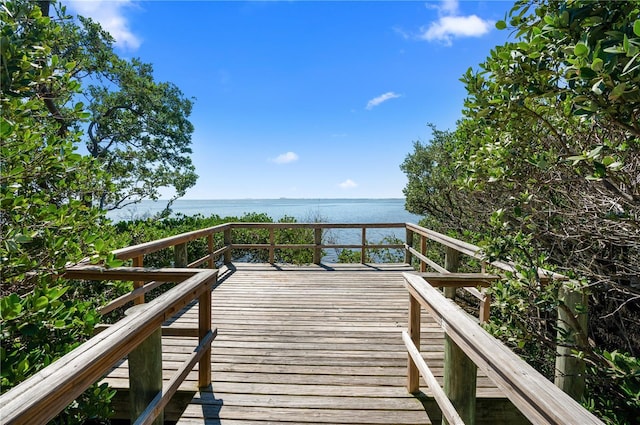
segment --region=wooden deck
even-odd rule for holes
[[[192,372],[165,413],[166,420],[177,420],[180,425],[200,424],[215,425],[287,423],[292,424],[424,424],[440,422],[440,414],[427,390],[417,396],[408,394],[405,387],[407,354],[400,332],[407,327],[408,297],[401,273],[411,269],[405,264],[368,265],[342,264],[295,266],[239,263],[221,271],[219,283],[212,293],[212,320],[219,333],[212,346],[212,386],[204,390],[197,390],[197,371]],[[511,423],[521,422],[518,414],[487,377],[478,376],[478,423],[492,423],[496,415],[502,419],[512,418]],[[441,383],[443,355],[443,332],[425,313],[423,317],[421,351]],[[195,346],[195,339],[183,337],[163,337],[163,356],[165,363],[165,379],[169,379],[172,373]],[[106,381],[119,390],[116,406],[126,416],[127,361],[109,374]],[[172,327],[197,327],[197,305],[186,309],[168,325]]]

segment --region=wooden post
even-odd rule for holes
[[[585,389],[585,362],[571,353],[576,344],[581,345],[580,341],[584,338],[584,333],[587,328],[587,306],[588,300],[586,292],[580,289],[571,288],[563,284],[559,289],[558,296],[560,302],[564,304],[567,308],[558,307],[558,341],[555,368],[556,369],[554,383],[566,393],[570,395],[574,400],[579,401],[583,398]],[[577,313],[577,305],[583,305],[583,312]]]
[[[413,231],[408,228],[406,228],[406,243],[407,247],[412,247],[413,245]],[[405,249],[405,262],[410,265],[412,264],[412,257],[413,257],[409,249]]]
[[[143,256],[133,257],[133,267],[143,267]],[[143,294],[134,299],[134,305],[137,305],[145,303],[145,295]],[[144,286],[144,281],[134,281],[133,284],[134,289],[136,289],[140,288]]]
[[[232,229],[229,228],[225,229],[223,234],[224,236],[224,245],[229,248],[224,253],[224,264],[230,264],[232,260],[232,255],[230,247],[231,243],[231,230]]]
[[[186,267],[188,263],[187,242],[180,244],[174,246],[174,267],[179,268]]]
[[[270,245],[269,250],[269,263],[274,265],[275,261],[275,251],[274,247],[275,241],[275,232],[274,228],[270,228],[269,231],[269,241]]]
[[[367,242],[366,235],[366,228],[364,227],[362,228],[361,243],[361,264],[365,264],[366,262],[366,246]]]
[[[215,268],[215,261],[213,257],[211,257],[212,252],[213,254],[214,248],[214,239],[213,234],[209,234],[207,238],[208,252],[210,256],[209,260],[208,261],[208,268],[212,269]]]
[[[427,243],[427,239],[425,235],[421,235],[421,255],[426,256]],[[426,272],[426,264],[423,260],[420,263],[420,272]]]
[[[459,264],[460,253],[456,250],[450,247],[446,247],[445,256],[445,269],[453,273],[458,270]],[[451,299],[455,299],[456,287],[443,287],[444,296]]]
[[[485,292],[484,295],[485,295],[484,299],[480,301],[479,321],[481,324],[489,321],[490,315],[491,299],[491,295]]]
[[[199,314],[198,318],[199,326],[198,330],[199,340],[202,341],[203,339],[212,328],[211,313],[212,302],[211,301],[211,285],[208,285],[206,291],[199,296],[198,305],[198,310]],[[206,387],[211,384],[211,347],[209,347],[204,353],[199,362],[199,387],[201,388]]]
[[[476,393],[477,367],[455,343],[445,333],[444,350],[444,392],[451,401],[466,425],[475,425],[476,421]],[[448,425],[448,423],[443,417],[442,425]]]
[[[314,248],[313,257],[313,263],[319,265],[321,262],[322,251],[320,247],[322,243],[322,229],[318,227],[314,228],[314,244],[317,246]]]
[[[477,367],[445,332],[444,349],[444,392],[451,401],[453,405],[466,425],[475,425],[476,421],[476,395]],[[456,272],[459,266],[459,252],[453,248],[447,247],[445,254],[445,268],[451,272]],[[456,287],[444,287],[444,296],[451,299],[455,298]],[[444,417],[441,424],[448,425],[448,421]]]
[[[420,327],[421,323],[421,304],[409,293],[409,310],[408,333],[417,349],[420,350],[420,337],[421,331]],[[413,393],[418,392],[419,388],[419,382],[420,374],[418,369],[410,354],[408,354],[407,387],[408,392]]]
[[[150,403],[162,390],[162,355],[161,328],[159,327],[145,340],[129,353],[128,357],[129,371],[130,417],[133,424]],[[151,423],[154,425],[164,425],[164,412],[161,412],[159,416]],[[127,315],[134,314],[139,307],[134,306],[126,311]]]

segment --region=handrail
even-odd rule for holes
[[[115,257],[122,260],[134,258],[147,254],[159,251],[160,250],[191,241],[230,229],[232,224],[226,223],[224,224],[215,226],[181,234],[161,239],[119,249],[112,251]]]
[[[134,265],[142,266],[144,262],[144,255],[171,247],[177,250],[181,245],[185,261],[176,261],[176,266],[181,266],[195,268],[209,262],[209,268],[213,268],[217,258],[224,255],[224,264],[230,263],[232,250],[245,249],[269,250],[269,263],[275,263],[275,249],[313,249],[313,262],[319,264],[321,260],[321,250],[333,248],[361,249],[361,262],[365,263],[366,249],[406,249],[406,262],[411,263],[412,255],[421,261],[420,268],[423,272],[427,266],[441,273],[451,273],[451,271],[426,256],[425,252],[427,239],[438,243],[448,249],[484,261],[480,247],[448,236],[412,223],[274,223],[252,222],[230,222],[116,250],[112,253],[119,259],[134,259]],[[369,244],[366,239],[366,228],[406,228],[406,239],[404,244]],[[326,244],[322,242],[321,232],[326,229],[362,229],[362,240],[360,244]],[[315,233],[313,243],[289,244],[275,242],[274,231],[285,229],[313,229]],[[156,286],[155,282],[144,286],[140,281],[134,283],[135,288],[132,293],[113,301],[100,310],[105,313],[111,311],[132,299],[137,303],[144,302],[144,295]],[[233,242],[233,229],[256,229],[269,231],[269,241],[264,243],[243,243]],[[186,243],[205,237],[208,238],[209,251],[207,255],[189,262],[186,258]],[[480,301],[480,310],[479,315],[482,321],[488,320],[490,311],[490,295],[473,287],[458,285]],[[552,279],[566,280],[566,276],[540,269],[539,274],[541,281]],[[516,268],[513,264],[501,261],[494,261],[489,263],[499,270],[515,272]],[[224,232],[224,245],[218,248],[214,247],[214,235]],[[422,238],[422,251],[416,250],[412,245],[414,233]],[[447,293],[450,295],[456,291]]]
[[[411,301],[410,306],[418,305],[424,307],[444,330],[446,335],[496,384],[513,403],[533,424],[558,424],[579,423],[583,425],[596,424],[603,425],[601,421],[515,354],[471,319],[461,308],[448,300],[420,276],[403,272]],[[412,308],[409,320],[409,338],[405,337],[405,342],[409,351],[419,350],[419,309]],[[418,368],[415,362],[409,364],[408,377],[408,391],[415,392],[419,382],[417,378]],[[443,411],[449,408],[446,404],[442,406]]]
[[[457,266],[446,258],[444,267],[426,257],[425,239],[433,240],[446,247],[448,257],[451,252],[465,254],[482,260],[479,247],[410,223],[239,223],[227,223],[112,251],[118,259],[133,259],[134,266],[108,269],[83,263],[68,270],[65,276],[77,279],[104,280],[133,280],[135,290],[113,301],[101,310],[104,314],[133,300],[137,303],[144,302],[144,294],[165,282],[183,282],[155,300],[143,305],[139,311],[118,322],[0,397],[0,420],[3,424],[44,423],[53,417],[107,371],[117,361],[121,359],[162,325],[165,320],[195,298],[201,303],[200,313],[209,312],[211,299],[208,292],[217,278],[217,270],[194,269],[206,263],[212,269],[216,258],[224,254],[225,263],[230,262],[232,249],[268,249],[272,263],[274,249],[314,249],[314,262],[320,262],[319,251],[325,248],[361,248],[363,262],[366,248],[405,248],[409,264],[413,254],[421,261],[421,269],[428,265],[440,272],[441,285],[446,288],[463,287],[481,301],[480,321],[487,319],[490,298],[475,287],[486,285],[477,279],[490,280],[494,278],[483,271],[467,277],[452,273]],[[200,361],[199,383],[205,385],[210,378],[210,362],[205,360],[215,334],[211,329],[211,319],[201,316],[199,320],[199,347],[190,357],[182,369],[148,406],[145,416],[140,418],[139,423],[148,423],[151,417],[159,412],[196,362]],[[485,351],[499,343],[494,338],[490,344],[486,338],[492,338],[466,315],[460,329],[455,326],[456,316],[445,309],[438,321],[447,330],[447,335],[464,349],[473,353],[468,355],[482,368],[492,368],[494,361]],[[534,403],[542,390],[550,392],[565,405],[573,400],[549,383],[519,384],[523,377],[528,379],[536,374],[535,370],[520,365],[525,363],[517,358],[519,371],[492,372],[498,384],[507,389],[516,388],[514,395],[520,405],[533,409],[532,418],[542,415],[535,410],[546,407]],[[370,228],[406,228],[406,244],[367,244],[365,231]],[[322,229],[362,229],[362,244],[323,244],[321,238]],[[314,244],[275,244],[274,231],[280,229],[314,229]],[[174,248],[176,254],[175,269],[148,269],[143,267],[144,255],[168,248]],[[269,244],[246,244],[232,243],[232,229],[269,229]],[[426,300],[425,293],[436,289],[415,289],[413,285],[425,280],[419,275],[405,275],[412,298],[411,305],[422,305],[434,311],[442,306],[433,307]],[[207,237],[208,255],[190,262],[187,258],[187,242]],[[419,347],[419,338],[416,345],[415,334],[410,332],[405,338],[409,352],[415,357],[413,370],[423,365],[415,355]],[[503,347],[490,355],[499,355],[499,362],[516,362],[515,355]],[[513,264],[497,261],[490,263],[498,269],[515,272]],[[417,251],[412,245],[413,233],[422,236],[422,251]],[[214,235],[224,233],[224,246],[215,248]],[[565,276],[540,270],[541,275],[560,279]],[[410,389],[418,383],[413,371],[409,375]],[[481,333],[482,344],[475,344],[470,335],[476,337]],[[415,325],[415,317],[411,316],[414,331],[419,328],[419,320]],[[451,415],[451,421],[457,421],[455,415]],[[71,367],[78,374],[70,374]],[[477,345],[486,349],[477,351]],[[550,418],[555,419],[551,408]],[[475,326],[469,329],[469,321]]]
[[[314,249],[314,263],[320,263],[319,251],[323,249],[336,248],[354,248],[362,250],[362,259],[364,263],[364,251],[368,249],[384,248],[393,249],[406,249],[405,244],[369,244],[366,240],[366,229],[380,229],[405,228],[406,223],[275,223],[250,222],[230,222],[161,239],[119,249],[112,252],[116,258],[123,260],[132,259],[137,262],[135,266],[143,266],[142,256],[148,254],[173,247],[206,237],[210,240],[210,249],[207,256],[194,260],[187,265],[191,267],[196,267],[208,261],[212,261],[221,255],[225,255],[225,263],[230,262],[230,252],[235,249],[265,249],[270,251],[270,262],[273,262],[273,250],[278,249]],[[261,229],[270,231],[288,229],[312,229],[318,232],[328,229],[362,229],[362,240],[360,244],[326,244],[321,242],[321,238],[317,234],[313,243],[301,244],[276,244],[273,240],[272,234],[269,243],[253,244],[247,244],[233,243],[232,239],[232,229]],[[221,232],[225,234],[224,246],[214,249],[212,240],[213,236]]]
[[[365,261],[365,250],[382,248],[391,249],[406,249],[408,262],[413,255],[422,262],[421,270],[426,265],[441,273],[451,272],[411,246],[410,235],[416,234],[437,242],[446,247],[481,260],[480,248],[467,242],[461,241],[412,223],[274,223],[252,222],[230,222],[116,250],[112,252],[118,259],[134,259],[134,265],[140,266],[144,265],[144,255],[172,247],[177,250],[179,246],[183,246],[183,252],[186,257],[186,243],[206,237],[209,243],[209,251],[207,255],[195,260],[181,262],[180,266],[197,267],[208,262],[211,269],[217,257],[224,256],[224,264],[231,262],[231,251],[241,249],[260,249],[269,251],[269,262],[274,263],[275,249],[313,249],[313,262],[319,264],[321,259],[320,250],[334,248],[361,249],[361,262]],[[407,239],[404,244],[369,244],[366,239],[366,230],[376,228],[405,228],[407,232]],[[322,242],[321,232],[327,229],[362,229],[362,239],[360,244],[327,244]],[[311,229],[315,231],[313,243],[288,244],[275,242],[274,231],[286,229]],[[233,241],[232,229],[256,229],[270,231],[269,240],[264,243],[240,243]],[[108,312],[135,298],[137,303],[142,302],[145,294],[155,287],[155,282],[144,286],[139,282],[134,282],[135,291],[116,300],[101,309],[102,312]],[[486,293],[480,292],[475,287],[463,287],[466,291],[481,301],[480,315],[483,321],[489,317],[490,298]],[[490,263],[499,269],[510,271],[516,270],[513,265],[498,261]],[[224,232],[224,246],[214,247],[214,235]]]
[[[586,383],[585,374],[586,364],[584,360],[574,355],[572,344],[579,347],[580,338],[584,339],[586,334],[588,319],[586,310],[579,307],[586,304],[587,296],[580,284],[564,275],[537,267],[537,277],[540,285],[546,285],[551,281],[559,282],[558,297],[563,302],[558,308],[557,323],[559,339],[564,339],[564,344],[557,344],[556,350],[555,375],[554,381],[556,385],[577,400],[582,399]],[[459,252],[482,261],[481,271],[485,273],[486,261],[479,247],[450,237],[414,224],[407,223],[406,250],[406,262],[411,264],[413,255],[421,261],[419,270],[424,271],[429,266],[441,273],[446,274],[457,269]],[[490,316],[490,294],[471,287],[464,287],[465,291],[480,300],[480,321],[485,322]],[[427,257],[427,240],[433,240],[446,247],[444,267]],[[490,263],[496,269],[506,271],[518,276],[517,268],[512,262],[494,261]],[[413,248],[414,233],[420,235],[420,252]],[[455,288],[444,288],[444,295],[449,298],[455,298]]]
[[[7,392],[0,396],[0,422],[4,425],[22,425],[45,424],[53,418],[92,384],[100,379],[118,362],[144,341],[166,321],[191,302],[197,299],[201,306],[199,310],[199,346],[185,366],[188,370],[179,371],[180,382],[199,360],[199,385],[205,386],[211,383],[210,346],[215,334],[211,327],[211,300],[210,291],[217,278],[218,270],[170,269],[149,271],[137,268],[101,269],[97,267],[79,267],[68,270],[67,275],[72,278],[121,280],[154,278],[169,281],[182,281],[181,283],[150,302],[139,307],[136,312],[120,320]],[[174,378],[158,395],[152,404],[149,414],[141,419],[141,423],[150,423],[176,390],[178,384]]]
[[[444,246],[451,248],[461,253],[477,259],[484,260],[480,247],[448,236],[423,227],[412,223],[406,223],[407,232],[412,232],[439,243]],[[541,279],[550,279],[567,280],[566,276],[548,270],[538,269],[538,273]],[[514,264],[507,262],[495,260],[489,263],[498,269],[505,271],[512,272],[516,271]],[[422,261],[433,262],[423,255],[425,254],[419,252],[410,246],[408,240],[406,250],[416,256]]]

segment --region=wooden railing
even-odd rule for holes
[[[514,264],[501,261],[486,263],[479,247],[407,222],[406,251],[406,262],[411,264],[415,256],[419,261],[419,269],[423,273],[428,266],[444,276],[454,273],[458,270],[460,255],[465,255],[480,261],[480,273],[470,279],[477,279],[479,286],[445,285],[435,277],[422,274],[435,286],[444,286],[444,295],[448,298],[455,298],[456,287],[461,287],[480,300],[480,323],[489,318],[491,299],[487,292],[478,290],[482,282],[495,277],[484,276],[486,270],[490,265],[495,273],[508,272],[515,276],[519,275]],[[573,347],[580,337],[585,338],[587,326],[587,297],[586,292],[579,282],[570,280],[565,276],[551,271],[537,268],[537,278],[540,285],[546,285],[552,281],[560,282],[558,293],[559,304],[557,324],[559,337],[565,340],[557,345],[557,350],[554,383],[576,400],[583,398],[585,387],[585,361],[573,354]],[[427,256],[427,241],[432,241],[445,248],[444,267]],[[453,364],[467,361],[466,357],[445,335],[445,354],[450,356]],[[413,248],[416,236],[420,238],[420,251]],[[445,370],[445,382],[452,371]]]
[[[182,282],[157,298],[142,306],[50,365],[21,383],[0,397],[0,422],[4,425],[22,424],[26,425],[45,424],[54,417],[95,382],[99,380],[120,360],[134,352],[161,331],[161,325],[188,304],[195,300],[199,303],[199,327],[194,333],[199,337],[197,346],[175,375],[166,385],[162,385],[161,365],[156,395],[141,408],[135,424],[140,425],[161,422],[163,409],[191,370],[199,361],[199,386],[204,387],[211,383],[210,347],[216,333],[211,328],[211,290],[217,278],[217,270],[170,269],[149,270],[129,267],[109,269],[92,266],[80,266],[67,271],[66,277],[77,279],[102,280],[137,280],[142,282],[153,279],[159,282]],[[130,379],[135,370],[130,366]],[[141,380],[148,380],[149,376],[141,376]]]
[[[453,264],[457,267],[459,253],[481,261],[483,273],[488,264],[484,260],[484,256],[480,247],[445,235],[412,223],[406,223],[406,262],[410,264],[414,255],[420,262],[420,270],[424,272],[426,267],[431,267],[441,273],[447,273],[452,271],[450,267],[445,264],[444,267],[429,258],[425,254],[427,240],[431,240],[445,247],[447,256],[452,258],[444,260],[447,263]],[[538,269],[539,279],[544,282],[552,279],[559,280],[567,280],[565,276],[548,270]],[[496,269],[509,272],[515,272],[516,270],[513,264],[502,261],[492,261],[490,265]],[[420,238],[421,251],[416,250],[413,246],[416,236]]]
[[[313,263],[320,264],[322,250],[335,248],[354,249],[361,249],[361,261],[365,262],[367,250],[383,248],[390,249],[405,249],[406,244],[370,244],[367,239],[367,229],[404,229],[407,223],[371,223],[367,224],[347,223],[228,223],[120,249],[113,251],[118,259],[133,259],[133,266],[144,266],[144,255],[168,248],[174,248],[175,252],[176,265],[191,267],[198,267],[203,264],[207,263],[209,268],[213,268],[216,260],[222,256],[225,264],[231,263],[232,250],[243,250],[252,249],[267,250],[269,254],[269,262],[273,263],[275,259],[275,249],[310,249],[314,252]],[[296,244],[280,244],[275,242],[275,231],[288,229],[312,229],[314,233],[314,243]],[[361,240],[360,244],[328,243],[323,242],[323,231],[331,229],[359,229],[361,233]],[[269,234],[269,243],[238,243],[233,240],[233,229],[244,229],[267,230]],[[188,262],[186,258],[186,243],[206,237],[208,246],[208,254],[202,257]],[[215,235],[223,233],[223,242],[221,246],[216,247]]]
[[[411,223],[406,223],[406,262],[412,264],[414,256],[419,262],[419,270],[425,278],[429,277],[435,286],[443,287],[444,295],[448,298],[455,298],[456,288],[462,288],[479,301],[479,319],[481,323],[486,322],[490,315],[491,295],[485,291],[481,291],[477,288],[486,288],[492,282],[498,279],[498,275],[486,273],[487,262],[482,261],[483,257],[480,248],[476,246],[439,233]],[[462,280],[457,272],[460,262],[460,254],[466,255],[479,260],[481,264],[481,270],[477,273],[471,273]],[[427,256],[427,241],[434,241],[445,250],[444,266]],[[498,270],[514,271],[513,266],[507,263],[497,261],[490,264]],[[420,237],[420,252],[413,247],[416,237]],[[436,271],[439,275],[425,273],[428,267]],[[449,278],[445,277],[450,274]]]
[[[476,367],[480,368],[505,394],[527,419],[536,424],[555,424],[559,425],[572,424],[602,424],[602,422],[516,355],[500,342],[485,331],[459,307],[446,298],[423,278],[417,275],[405,273],[406,286],[410,295],[409,318],[408,331],[403,332],[403,338],[409,353],[407,389],[413,393],[419,391],[419,373],[423,376],[432,391],[445,419],[449,424],[470,425],[475,423],[475,407]],[[444,391],[440,386],[420,352],[420,321],[421,307],[424,307],[444,330],[446,335],[473,365],[470,369],[465,361],[458,359],[456,363],[447,365],[445,360],[445,366],[462,372],[449,383],[445,380]],[[447,386],[462,389],[452,397]]]
[[[485,262],[480,248],[473,245],[411,223],[342,224],[338,223],[229,223],[115,251],[120,259],[134,259],[134,265],[142,266],[145,254],[172,247],[175,251],[175,266],[197,267],[205,263],[212,267],[219,256],[224,256],[224,263],[230,263],[233,249],[264,249],[269,251],[269,262],[274,263],[275,249],[313,249],[313,263],[320,263],[322,250],[332,248],[361,249],[361,262],[365,261],[367,249],[381,248],[405,250],[405,262],[412,265],[417,259],[419,272],[434,285],[442,287],[446,298],[455,298],[457,288],[461,288],[479,300],[479,322],[486,322],[490,316],[491,296],[485,289],[489,284],[497,279],[500,272],[518,273],[513,264],[501,261]],[[571,354],[571,346],[558,344],[555,383],[577,400],[584,391],[584,361]],[[564,303],[562,311],[558,312],[558,326],[566,334],[582,332],[586,327],[586,312],[577,313],[579,304],[584,304],[584,291],[575,291],[570,284],[560,288]],[[367,240],[367,229],[393,229],[406,228],[405,244],[369,244]],[[361,244],[328,244],[323,242],[323,231],[330,229],[361,229]],[[275,231],[289,229],[314,229],[314,242],[307,244],[276,244]],[[269,230],[269,243],[245,244],[234,241],[233,229]],[[207,238],[208,254],[200,259],[187,259],[187,243],[200,238]],[[458,273],[461,254],[473,258],[480,264],[478,271],[464,275]],[[445,351],[452,362],[464,362],[466,357],[449,338],[445,336]],[[444,247],[444,265],[427,256],[427,241],[437,244],[440,254]],[[554,280],[566,280],[565,276],[545,270],[537,270],[541,284]],[[137,284],[137,294],[143,294],[156,287],[154,282],[147,285]],[[105,307],[105,311],[114,308],[134,296],[134,293]],[[222,246],[216,246],[214,236],[219,233],[223,233]],[[575,318],[579,319],[582,329],[576,329]],[[445,370],[445,381],[449,380],[449,371]],[[435,270],[436,274],[426,272],[428,268]],[[486,273],[490,266],[494,274]],[[142,302],[143,298],[138,298],[136,302]]]
[[[112,269],[81,265],[66,272],[69,278],[99,280],[129,280],[134,282],[134,290],[102,307],[101,313],[106,314],[133,301],[140,308],[115,324],[101,328],[101,333],[0,397],[0,419],[3,424],[31,424],[46,423],[94,382],[100,379],[110,367],[155,333],[169,334],[169,330],[162,330],[161,324],[192,300],[199,299],[199,330],[179,330],[179,335],[199,336],[199,345],[179,373],[164,387],[144,410],[135,424],[149,424],[158,416],[183,379],[199,360],[199,383],[206,386],[210,381],[210,345],[216,333],[211,329],[209,292],[217,278],[217,270],[198,269],[204,265],[213,269],[221,256],[225,264],[231,263],[233,250],[261,249],[268,250],[269,261],[273,263],[277,249],[312,249],[314,263],[320,263],[323,249],[337,248],[360,249],[363,263],[368,249],[405,249],[405,261],[411,265],[417,258],[419,273],[406,279],[412,282],[416,279],[443,287],[445,297],[454,298],[456,288],[463,288],[480,300],[479,321],[484,322],[489,316],[490,297],[483,289],[499,277],[488,273],[479,248],[472,245],[410,223],[349,224],[345,223],[227,223],[121,249],[113,252],[118,259],[132,260],[132,266]],[[413,289],[409,333],[404,339],[414,345],[407,344],[411,356],[408,387],[410,391],[417,389],[417,368],[423,368],[416,355],[419,351],[419,330],[419,306],[428,303]],[[467,353],[468,347],[457,343],[458,334],[448,332],[451,317],[443,316],[439,321],[448,329],[445,338],[445,357],[475,372],[475,365],[491,364],[491,358]],[[380,229],[406,228],[405,244],[368,244],[367,229]],[[323,242],[323,231],[329,229],[361,229],[360,244],[331,244]],[[313,229],[313,243],[299,244],[276,244],[275,231],[288,229]],[[145,255],[164,249],[174,249],[173,269],[145,269]],[[234,242],[234,229],[253,229],[269,231],[268,243],[249,244]],[[481,271],[472,273],[457,273],[460,253],[480,260]],[[197,259],[188,259],[187,243],[204,238],[207,243],[207,254]],[[145,294],[168,281],[181,283],[158,298],[144,305]],[[426,255],[426,243],[429,239],[445,249],[444,266]],[[445,368],[445,389],[457,381],[455,368]],[[513,265],[497,261],[490,264],[497,271],[515,271]],[[563,279],[561,275],[540,271],[541,279]],[[527,399],[526,391],[539,389],[535,386],[523,387],[519,397]],[[456,388],[447,391],[447,397],[457,403]],[[416,236],[420,238],[420,250],[413,248]],[[532,369],[519,379],[526,381]],[[438,273],[426,273],[427,267]],[[471,366],[467,354],[476,363]],[[484,332],[476,323],[475,330]],[[467,397],[463,388],[461,397]],[[443,411],[448,408],[443,401]]]

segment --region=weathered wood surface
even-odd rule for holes
[[[217,280],[218,270],[194,270],[191,277],[153,301],[141,307],[137,313],[126,317],[104,331],[98,337],[93,338],[77,347],[54,363],[33,375],[0,397],[0,423],[7,425],[22,425],[45,424],[83,393],[86,388],[98,380],[126,355],[176,313],[182,311],[190,302],[203,293],[209,293],[211,287]]]
[[[237,269],[221,270],[220,285],[212,292],[212,324],[219,332],[212,346],[212,386],[197,391],[197,367],[181,386],[181,391],[192,391],[193,397],[187,406],[168,408],[166,420],[180,415],[179,424],[297,423],[366,424],[426,424],[440,420],[439,416],[429,419],[424,407],[434,404],[425,395],[413,396],[406,391],[407,352],[401,336],[408,319],[408,297],[401,272],[411,270],[405,265],[366,265],[361,264],[294,266],[259,264],[235,264]],[[443,332],[427,314],[422,314],[421,349],[438,381],[442,384]],[[163,336],[164,379],[168,380],[193,347],[193,339]],[[197,305],[183,311],[168,327],[197,327]],[[478,396],[487,399],[504,398],[490,380],[481,374],[478,378]],[[126,388],[127,366],[126,361],[106,379],[116,388]]]
[[[584,424],[603,425],[601,421],[520,358],[482,328],[459,307],[443,297],[439,291],[426,283],[423,279],[412,273],[404,273],[408,290],[440,325],[446,329],[447,336],[477,367],[491,378],[505,394],[532,423],[556,425],[573,424]]]

